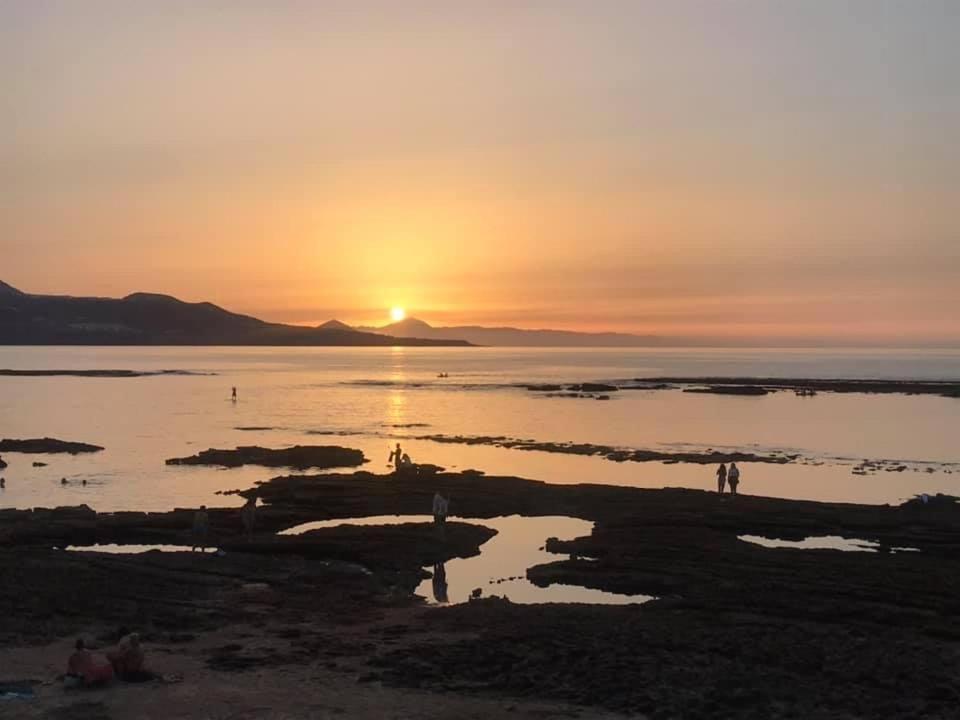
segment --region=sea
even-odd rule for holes
[[[664,349],[89,347],[0,347],[0,369],[179,371],[140,377],[0,377],[0,438],[50,437],[102,445],[104,452],[78,456],[4,453],[6,488],[0,491],[0,509],[86,504],[99,511],[137,510],[160,511],[181,507],[237,505],[238,499],[217,492],[245,488],[289,471],[249,466],[235,469],[165,465],[166,458],[188,456],[205,449],[255,445],[334,444],[361,449],[369,460],[364,470],[387,472],[390,447],[398,441],[415,462],[537,479],[550,483],[603,483],[650,488],[675,487],[714,489],[714,467],[706,465],[616,462],[597,457],[446,443],[416,438],[424,435],[501,436],[547,442],[573,442],[669,451],[713,449],[795,453],[803,459],[786,465],[741,464],[741,493],[829,501],[897,504],[920,493],[960,493],[960,399],[923,395],[820,394],[808,398],[785,392],[753,397],[684,393],[680,389],[612,392],[609,400],[551,397],[524,389],[523,384],[623,380],[661,376],[735,376],[960,380],[960,350],[743,349]],[[863,460],[887,462],[878,469],[862,466]]]

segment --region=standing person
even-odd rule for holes
[[[234,385],[234,387],[232,387],[232,402],[236,402],[238,398],[237,393],[237,389]]]
[[[449,500],[445,498],[437,492],[433,498],[433,515],[435,525],[440,526],[445,525],[449,507]]]
[[[240,513],[243,526],[245,539],[250,542],[253,538],[256,518],[257,496],[248,499],[246,503],[241,508]]]
[[[207,546],[209,531],[209,517],[207,511],[206,506],[202,505],[194,515],[192,530],[192,535],[193,543],[191,552],[195,551],[200,546],[201,552],[205,551]]]
[[[397,442],[395,449],[391,451],[390,455],[388,459],[388,463],[393,462],[395,467],[395,472],[399,473],[401,468],[403,454],[400,443]]]
[[[433,498],[433,509],[434,525],[441,540],[445,540],[445,527],[449,506],[449,500],[443,497],[437,491]]]
[[[722,495],[724,493],[727,479],[727,469],[725,464],[722,462],[716,472],[718,485],[718,493]]]
[[[740,477],[740,472],[736,464],[732,462],[727,476],[730,486],[731,495],[736,495]]]

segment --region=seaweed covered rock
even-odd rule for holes
[[[356,467],[366,462],[363,452],[359,450],[337,446],[298,446],[288,448],[273,449],[256,446],[241,446],[231,450],[209,449],[192,456],[165,460],[167,465],[213,465],[225,467],[239,467],[245,465],[258,465],[268,467],[289,467],[298,469],[317,468]]]
[[[102,451],[104,447],[86,443],[65,441],[52,438],[36,438],[32,439],[0,439],[0,451],[33,454],[43,454],[64,453],[73,455],[83,453],[90,453]]]

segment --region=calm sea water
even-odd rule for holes
[[[218,490],[247,487],[280,473],[255,466],[231,470],[166,466],[163,460],[212,447],[335,443],[362,449],[371,460],[367,469],[385,471],[391,434],[503,435],[547,441],[578,441],[639,448],[690,447],[694,448],[795,449],[823,465],[744,465],[741,492],[795,498],[894,503],[920,492],[960,492],[960,470],[941,465],[960,461],[955,429],[960,426],[960,400],[925,396],[823,394],[807,399],[783,392],[762,397],[728,397],[664,391],[618,393],[610,402],[543,397],[509,385],[529,382],[605,380],[664,375],[729,375],[927,379],[960,379],[960,351],[742,350],[672,349],[634,350],[345,348],[0,348],[0,368],[182,370],[214,374],[131,378],[0,378],[0,437],[54,437],[105,445],[105,452],[79,457],[5,454],[7,487],[0,495],[0,507],[50,506],[85,503],[99,510],[139,509],[162,510],[180,506],[236,504],[235,499],[215,496]],[[528,477],[556,483],[594,482],[653,487],[713,487],[712,466],[614,463],[602,459],[409,440],[403,443],[415,461]],[[903,473],[852,474],[852,464],[864,458],[924,462]],[[310,435],[309,430],[350,432],[345,438]],[[239,402],[230,402],[230,387],[239,387]],[[235,429],[251,426],[272,428],[253,432]],[[50,464],[42,469],[31,466],[37,459]],[[415,422],[428,427],[395,429]]]

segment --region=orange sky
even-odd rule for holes
[[[749,1],[486,3],[394,2],[140,3],[12,0],[0,7],[0,278],[26,291],[120,296],[136,290],[158,291],[286,322],[383,322],[394,304],[436,324],[474,323],[731,338],[762,345],[765,340],[960,343],[960,189],[958,5],[941,0],[778,3]]]

